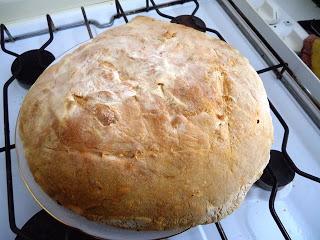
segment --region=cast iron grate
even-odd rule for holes
[[[146,0],[146,5],[142,8],[125,12],[120,4],[119,0],[115,0],[116,14],[112,16],[109,22],[103,23],[93,20],[87,18],[84,8],[82,6],[83,21],[55,27],[50,15],[47,15],[48,29],[28,33],[16,36],[12,36],[4,24],[1,24],[1,49],[6,53],[16,57],[16,62],[22,56],[5,48],[5,42],[12,42],[44,34],[49,34],[50,38],[39,50],[46,51],[45,48],[52,42],[54,32],[81,26],[86,26],[90,38],[94,38],[90,26],[92,25],[98,28],[106,28],[112,26],[114,21],[122,17],[127,24],[128,20],[126,16],[155,10],[161,16],[169,19],[173,22],[192,27],[200,31],[213,33],[220,39],[225,41],[221,34],[216,30],[208,28],[202,20],[195,16],[199,8],[199,4],[197,0],[179,0],[157,5],[153,0]],[[17,227],[15,219],[15,210],[13,196],[12,172],[11,161],[11,149],[15,149],[15,145],[10,143],[8,88],[13,81],[20,78],[23,73],[20,67],[12,71],[12,75],[5,83],[3,87],[3,96],[4,128],[5,146],[0,148],[0,152],[5,152],[7,193],[9,220],[10,229],[15,233],[18,239],[36,240],[47,239],[46,236],[34,236],[36,230],[33,230],[32,223],[42,219],[49,222],[52,221],[50,226],[54,226],[61,231],[59,237],[66,239],[71,239],[75,236],[79,239],[90,239],[90,237],[80,234],[75,229],[71,229],[58,224],[50,217],[42,211],[36,214],[21,228]],[[294,173],[314,181],[320,183],[320,178],[309,174],[299,169],[294,163],[287,152],[287,143],[289,135],[289,128],[285,121],[269,99],[270,108],[281,124],[284,130],[281,152],[271,153],[271,158],[274,154],[281,159],[284,163],[285,168],[289,171],[288,175],[288,179],[280,179],[273,165],[269,164],[264,172],[266,180],[261,179],[261,181],[265,181],[271,190],[271,194],[269,200],[269,207],[271,214],[284,237],[287,240],[291,239],[274,208],[274,204],[278,188],[279,187],[288,183],[294,178]],[[285,71],[292,75],[292,72],[288,66],[256,29],[231,0],[229,1],[233,7],[245,21],[268,49],[276,58],[280,63],[260,70],[256,73],[261,74],[270,71],[274,71],[278,78],[282,77]],[[159,9],[194,1],[195,5],[193,12],[189,15],[183,15],[174,17],[161,12]],[[215,224],[222,240],[227,240],[227,237],[219,221]],[[48,62],[54,59],[48,51],[47,55],[49,60],[44,61],[40,61],[43,69],[51,63]],[[42,71],[38,71],[34,76],[40,75]],[[48,229],[49,233],[53,229]],[[5,32],[7,36],[5,39]]]

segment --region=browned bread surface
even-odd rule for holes
[[[180,228],[218,221],[237,208],[251,186],[260,176],[269,159],[269,153],[273,139],[273,130],[266,93],[261,80],[247,60],[228,44],[188,27],[164,22],[145,17],[138,17],[129,23],[105,32],[64,57],[57,63],[45,70],[27,94],[21,109],[19,121],[19,130],[27,160],[37,183],[54,199],[66,207],[90,219],[119,227],[144,230],[156,230]]]

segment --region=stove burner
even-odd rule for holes
[[[194,28],[195,29],[200,31],[205,32],[206,26],[204,22],[199,18],[195,16],[189,15],[180,15],[171,20],[172,23],[182,24],[183,25]]]
[[[69,227],[59,222],[46,213],[44,210],[42,210],[36,214],[22,227],[22,231],[29,236],[33,237],[38,240],[58,240],[62,239],[75,240],[90,240],[96,239],[86,234]],[[19,240],[24,240],[24,238],[18,236],[14,239]]]
[[[295,173],[290,167],[284,157],[281,151],[271,150],[270,155],[270,161],[268,164],[276,178],[278,183],[278,187],[282,187],[288,184],[294,179]],[[266,167],[261,177],[256,183],[259,187],[263,188],[263,189],[271,191],[272,189],[273,183],[273,179]]]
[[[53,54],[48,51],[40,49],[35,49],[23,53],[16,58],[13,63],[11,67],[11,71],[13,75],[24,88],[29,88],[37,79],[44,70],[53,62],[55,58]]]

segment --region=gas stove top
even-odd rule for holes
[[[159,0],[135,1],[123,0],[89,6],[85,8],[75,9],[13,24],[1,25],[0,78],[3,97],[0,101],[0,117],[4,127],[0,127],[0,135],[5,137],[0,139],[0,205],[2,210],[0,214],[0,239],[92,239],[92,237],[64,225],[51,217],[35,203],[20,178],[14,146],[14,130],[19,109],[27,90],[47,66],[55,59],[71,48],[94,37],[101,32],[118,25],[124,24],[137,15],[144,15],[185,25],[207,33],[229,43],[247,57],[262,79],[268,94],[274,124],[275,140],[269,164],[260,180],[252,188],[240,208],[219,223],[199,226],[172,237],[171,239],[320,239],[320,223],[317,219],[320,214],[320,209],[314,206],[320,195],[320,179],[314,176],[320,176],[320,149],[318,145],[320,141],[320,131],[314,124],[284,86],[279,79],[291,69],[280,57],[278,64],[268,65],[227,13],[227,8],[231,7],[233,12],[241,11],[230,1],[213,1],[209,0],[175,1],[168,3]]]

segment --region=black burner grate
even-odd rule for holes
[[[200,31],[205,32],[206,26],[204,22],[199,18],[195,16],[189,15],[180,15],[182,16],[178,16],[172,19],[171,22],[174,23],[181,24],[195,29]]]
[[[260,178],[256,183],[259,187],[263,188],[263,189],[271,191],[272,190],[274,179],[273,181],[274,175],[277,180],[278,182],[278,187],[282,187],[287,185],[288,184],[294,179],[295,173],[287,162],[287,161],[284,157],[284,156],[280,151],[272,150],[271,150],[269,163],[267,167]]]
[[[116,14],[112,17],[110,22],[104,23],[100,23],[94,20],[88,20],[84,8],[81,8],[84,18],[84,22],[55,27],[49,15],[47,15],[48,29],[40,31],[13,37],[5,26],[1,23],[1,48],[4,52],[17,58],[12,67],[12,72],[13,76],[9,78],[4,85],[3,93],[4,126],[5,142],[5,146],[0,148],[0,152],[5,152],[8,205],[9,219],[10,229],[17,235],[17,239],[39,240],[46,239],[91,239],[90,237],[58,222],[42,211],[33,216],[21,229],[17,227],[15,219],[15,211],[13,197],[12,172],[11,163],[11,150],[16,147],[10,143],[8,91],[8,87],[15,79],[20,80],[23,84],[31,79],[33,82],[54,59],[53,55],[44,49],[53,41],[53,31],[57,31],[85,25],[88,31],[89,37],[93,38],[90,26],[91,25],[101,28],[111,27],[115,19],[123,18],[128,23],[127,16],[154,10],[161,16],[169,19],[173,22],[192,27],[200,31],[213,33],[224,42],[225,40],[219,32],[213,29],[207,28],[204,22],[199,18],[195,16],[199,7],[198,0],[178,0],[163,4],[156,5],[154,0],[146,0],[146,6],[140,9],[124,12],[119,0],[115,0],[116,10]],[[286,123],[269,99],[270,108],[285,130],[282,143],[281,151],[271,150],[271,160],[266,169],[264,174],[260,180],[271,192],[269,203],[270,212],[283,235],[286,240],[291,239],[276,212],[274,208],[274,204],[278,188],[293,180],[295,173],[314,181],[320,183],[320,178],[311,175],[300,170],[294,163],[287,152],[287,143],[289,135],[289,129]],[[292,72],[288,66],[263,37],[235,4],[230,0],[228,1],[236,11],[266,47],[280,63],[257,71],[258,75],[268,71],[274,71],[279,79],[286,72],[292,75]],[[48,41],[38,50],[32,50],[19,55],[5,48],[5,43],[11,41],[15,41],[43,34],[49,33],[50,37]],[[185,2],[195,2],[195,7],[193,11],[190,15],[183,15],[175,17],[162,13],[160,9],[174,5],[187,3]],[[31,59],[36,59],[36,73],[32,73],[27,81],[25,73],[32,64],[28,61]],[[215,224],[222,240],[228,239],[221,224],[219,222]],[[283,178],[283,174],[279,174],[279,168],[285,171],[288,178]],[[278,165],[274,166],[275,160],[281,161],[280,168]],[[3,36],[6,32],[7,39]]]
[[[79,231],[69,227],[59,222],[46,213],[44,210],[42,210],[36,214],[29,220],[25,224],[21,229],[26,235],[31,236],[37,237],[33,239],[44,240],[65,240],[63,239],[72,240],[96,240],[96,238],[91,237]],[[18,240],[24,240],[24,238],[18,235],[15,239]]]
[[[1,47],[3,51],[15,57],[16,57],[11,67],[11,71],[14,78],[17,79],[20,84],[25,88],[29,88],[37,79],[41,74],[55,59],[54,55],[45,49],[53,40],[53,23],[51,17],[47,14],[47,20],[50,37],[39,49],[35,49],[27,51],[19,55],[19,54],[10,51],[5,48],[5,41],[1,41]],[[1,39],[4,39],[4,32],[6,32],[8,36],[12,38],[11,34],[10,34],[6,27],[2,23],[1,28]]]
[[[13,63],[11,69],[12,74],[24,88],[29,88],[37,79],[44,70],[53,62],[55,58],[53,54],[48,51],[40,49],[32,50],[23,53],[16,58]]]

